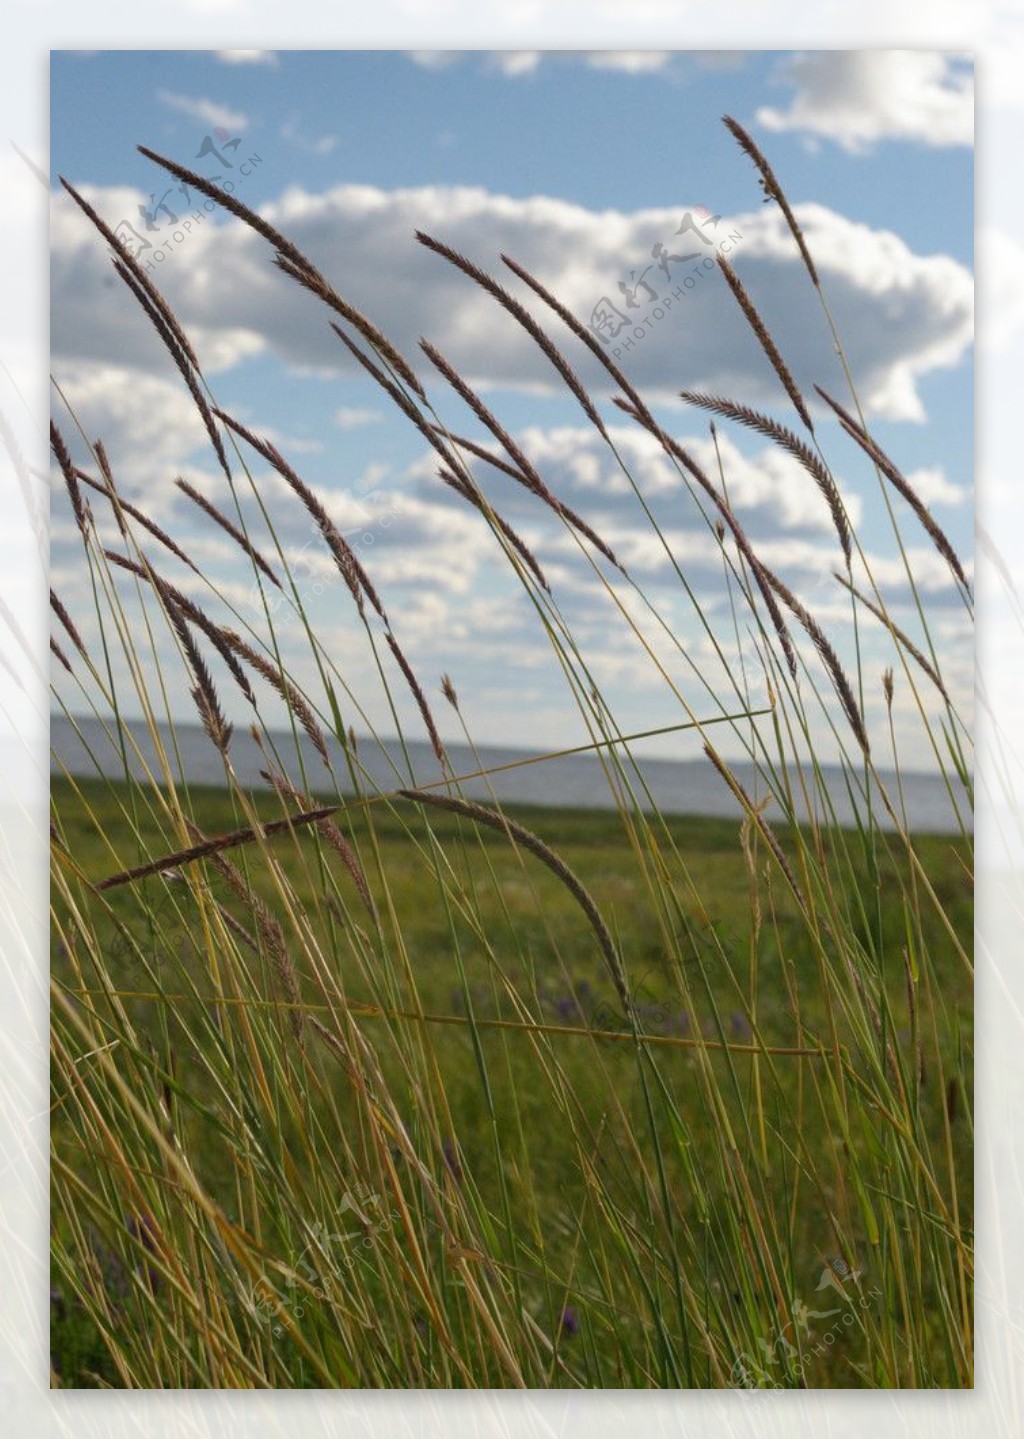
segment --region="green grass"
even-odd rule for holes
[[[390,1027],[401,1045],[406,1029],[377,1009],[434,1016],[420,1024],[444,1093],[464,1188],[494,1228],[505,1264],[517,1268],[527,1310],[546,1335],[557,1335],[562,1308],[571,1304],[581,1329],[562,1338],[560,1364],[582,1386],[644,1382],[621,1356],[645,1352],[652,1330],[637,1290],[590,1266],[608,1245],[589,1201],[593,1183],[580,1156],[579,1111],[626,1245],[650,1198],[637,1178],[631,1146],[646,1124],[642,1087],[626,1033],[615,1037],[615,992],[602,974],[592,935],[563,885],[491,830],[468,839],[456,816],[438,815],[432,835],[474,897],[474,924],[450,916],[409,805],[353,813],[350,836],[364,851],[374,836],[412,974],[385,999],[369,973],[345,976],[344,993],[368,1039],[382,1047],[382,1072],[412,1133],[418,1125],[416,1089],[386,1042]],[[804,1098],[825,1078],[822,1058],[775,1058],[761,1136],[747,1122],[757,1103],[753,1055],[677,1043],[681,1039],[721,1044],[716,1015],[733,1045],[751,1044],[751,1018],[765,1047],[827,1046],[829,1029],[814,953],[804,940],[791,896],[770,887],[772,918],[755,933],[748,870],[733,821],[669,816],[663,824],[681,866],[672,878],[688,928],[682,977],[674,974],[620,815],[610,812],[507,807],[560,854],[598,900],[626,959],[632,992],[648,1016],[659,1079],[670,1095],[677,1134],[667,1135],[666,1179],[681,1224],[701,1229],[703,1212],[730,1203],[717,1134],[707,1126],[699,1069],[707,1061],[716,1074],[742,1161],[762,1168],[763,1195],[780,1224],[796,1200],[801,1168],[791,1159],[787,1117],[802,1111],[801,1142],[818,1166],[795,1223],[786,1222],[794,1292],[820,1313],[834,1307],[813,1296],[825,1259],[840,1253],[864,1269],[864,1292],[880,1277],[882,1253],[859,1218],[836,1237],[833,1211],[842,1204],[846,1168],[862,1169],[883,1185],[887,1167],[884,1140],[869,1117],[837,1148],[821,1110]],[[234,1224],[242,1221],[223,1139],[233,1120],[218,1089],[214,1034],[204,1020],[215,1005],[209,975],[190,923],[166,924],[171,886],[156,876],[135,890],[112,891],[111,913],[94,925],[111,991],[103,1000],[57,948],[54,979],[97,1017],[116,1006],[151,1075],[164,1067],[175,1076],[175,1136],[199,1182]],[[154,817],[139,825],[138,842],[112,862],[108,842],[132,798],[122,783],[54,781],[54,804],[65,843],[91,879],[175,846]],[[934,923],[926,934],[944,1026],[919,1098],[923,1142],[941,1152],[946,1121],[944,1074],[958,1072],[957,1035],[971,1033],[971,986]],[[971,891],[963,870],[963,845],[947,837],[917,837],[918,854],[966,943],[971,931]],[[65,1383],[84,1382],[90,1369],[110,1375],[110,1357],[68,1337],[87,1327],[80,1307],[67,1302],[53,1333]],[[708,1265],[709,1301],[743,1304],[762,1287],[755,1256],[724,1252]],[[864,1336],[844,1333],[825,1356],[808,1360],[807,1384],[856,1385]],[[323,887],[302,847],[283,838],[275,844],[295,900],[306,914],[322,913]],[[316,1061],[327,1090],[316,1117],[324,1133],[359,1122],[331,1055]],[[228,791],[192,789],[194,820],[210,836],[236,828],[237,814]],[[893,861],[880,872],[883,926],[896,943],[906,868]],[[73,1168],[89,1166],[81,1134],[66,1124],[59,1087],[55,1097],[55,1143]],[[379,1316],[373,1349],[395,1353],[408,1341],[408,1315]],[[909,1024],[903,975],[893,973],[888,998],[899,1050],[906,1053]],[[957,1186],[970,1192],[970,1141],[962,1114],[953,1126]],[[276,1338],[293,1384],[322,1382],[283,1333]],[[502,1234],[501,1165],[509,1205],[535,1232]],[[296,1135],[280,1134],[277,1160],[308,1164],[310,1154]],[[299,1250],[283,1234],[268,1243],[281,1262],[295,1264]],[[754,1309],[771,1343],[780,1325],[762,1296]],[[938,1342],[920,1370],[940,1383],[945,1359]],[[265,793],[255,806],[264,820],[281,813],[277,796]],[[748,1008],[752,945],[759,970],[756,1010]],[[272,903],[275,888],[266,875],[253,877],[255,891]],[[367,1248],[362,1279],[372,1288],[376,1249]],[[272,1004],[273,980],[264,996],[245,999],[248,1008]],[[696,1364],[694,1382],[713,1383],[707,1364]],[[108,1285],[136,1270],[123,1258]],[[475,940],[478,923],[492,939],[486,950]],[[228,1006],[224,1023],[240,1027],[241,1015]],[[610,1026],[601,1040],[587,1032],[596,1022]],[[311,975],[300,975],[305,994],[316,992]],[[488,1076],[489,1103],[480,1084],[481,1065]]]

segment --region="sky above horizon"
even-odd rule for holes
[[[850,399],[828,326],[776,205],[763,204],[756,173],[720,120],[733,114],[765,149],[805,230],[873,434],[913,481],[969,568],[972,552],[973,73],[968,59],[936,52],[452,52],[53,52],[51,67],[51,367],[89,437],[103,439],[121,489],[176,538],[241,616],[262,623],[240,554],[172,484],[180,474],[225,510],[231,505],[193,406],[163,347],[110,267],[105,245],[56,183],[63,174],[139,252],[193,339],[217,403],[273,441],[313,487],[377,584],[447,736],[458,732],[436,693],[441,673],[451,673],[476,741],[546,748],[587,738],[531,608],[482,519],[440,483],[430,450],[336,342],[320,306],[275,269],[268,245],[222,212],[184,226],[199,202],[135,149],[141,143],[213,179],[218,175],[290,237],[412,360],[453,430],[492,443],[417,349],[426,335],[479,390],[558,495],[605,536],[699,665],[715,663],[667,559],[608,450],[532,343],[495,303],[414,238],[419,228],[468,255],[520,297],[529,293],[500,263],[503,250],[537,273],[585,324],[610,299],[611,325],[648,318],[642,340],[612,335],[624,373],[655,404],[664,426],[717,474],[706,415],[678,399],[682,387],[725,394],[799,429],[799,421],[719,275],[705,273],[667,309],[684,269],[674,257],[736,234],[731,257],[806,395],[817,381],[846,403]],[[602,581],[563,526],[533,495],[476,469],[489,497],[534,551],[624,730],[680,718],[642,648],[614,618],[606,580],[635,615],[636,598],[610,569]],[[731,501],[757,549],[826,624],[841,656],[851,652],[850,610],[829,575],[840,561],[828,511],[808,475],[758,436],[722,423],[718,443]],[[559,332],[706,612],[724,625],[727,603],[715,541],[655,443],[614,408],[605,374]],[[312,619],[383,734],[393,729],[353,607],[293,495],[260,460],[251,465],[303,584]],[[821,405],[813,408],[817,431],[897,622],[918,637],[918,621],[872,470]],[[905,540],[958,708],[969,723],[974,675],[969,623],[946,566],[910,515]],[[69,507],[54,487],[51,582],[90,638],[90,588]],[[279,609],[286,663],[311,678],[301,625]],[[869,676],[893,662],[889,637],[868,625],[861,630]],[[166,575],[195,598],[206,593],[200,579],[161,553]],[[220,689],[230,718],[247,723],[251,713],[226,682]],[[884,716],[880,685],[865,697],[873,733]],[[897,693],[897,725],[912,733],[911,698]],[[56,397],[55,415],[70,440],[75,430]],[[58,688],[73,711],[83,702],[62,680]],[[400,713],[418,735],[414,707],[403,699]],[[194,719],[184,686],[176,717]],[[678,678],[699,710],[700,686]]]

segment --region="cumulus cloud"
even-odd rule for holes
[[[244,113],[205,98],[188,96],[161,89],[156,96],[159,102],[211,127],[222,128],[235,134],[242,134],[248,127],[248,118]]]
[[[936,52],[903,50],[851,51],[836,50],[798,55],[783,62],[782,75],[796,90],[787,108],[763,107],[756,112],[758,121],[772,131],[793,131],[834,141],[853,154],[863,152],[881,140],[907,140],[934,147],[973,145],[973,69],[968,58]]]
[[[116,477],[124,483],[125,494],[144,494],[157,485],[164,485],[186,458],[207,445],[205,428],[185,388],[168,379],[114,365],[73,362],[61,366],[60,385],[74,416],[74,424],[57,414],[59,426],[67,431],[69,443],[74,445],[73,431],[80,425],[89,439],[103,439]],[[78,453],[76,462],[90,458]]]
[[[487,57],[488,66],[498,71],[505,76],[513,78],[534,73],[544,57],[543,52],[535,50],[492,51]]]
[[[350,430],[380,423],[384,417],[381,411],[367,407],[342,407],[335,412],[334,423],[343,430]]]
[[[414,359],[420,335],[427,335],[467,377],[506,387],[560,389],[554,370],[521,328],[466,276],[413,240],[417,228],[437,236],[497,274],[543,314],[543,307],[500,265],[500,253],[509,253],[536,275],[586,324],[602,301],[614,306],[621,335],[611,347],[634,382],[665,397],[685,388],[714,389],[755,404],[786,405],[773,372],[710,259],[716,243],[729,241],[731,258],[802,387],[843,385],[839,361],[783,218],[774,206],[739,215],[707,218],[703,233],[680,232],[682,209],[599,213],[550,197],[512,198],[477,188],[429,186],[392,191],[352,184],[316,194],[293,186],[263,212],[331,275],[344,275],[344,292]],[[868,411],[894,419],[923,419],[918,380],[934,370],[959,364],[972,339],[973,287],[970,273],[950,256],[917,256],[897,235],[856,223],[822,205],[806,204],[796,210],[828,292],[847,355]],[[239,337],[252,336],[287,363],[348,373],[354,365],[327,327],[322,307],[275,271],[265,242],[239,222],[219,223],[207,218],[160,269],[160,280],[185,323]],[[52,227],[53,352],[117,359],[128,344],[141,364],[137,328],[128,333],[121,321],[130,299],[110,300],[108,265],[87,221],[58,197]],[[143,201],[136,191],[88,192],[111,222]],[[584,381],[600,392],[609,389],[607,374],[585,354],[577,356]],[[561,344],[579,350],[553,320]],[[253,341],[237,339],[241,359]]]
[[[446,69],[459,62],[463,57],[464,53],[456,50],[429,50],[423,49],[406,52],[409,59],[415,64],[423,68],[434,70]]]
[[[666,69],[671,63],[676,52],[668,50],[616,50],[571,51],[557,50],[500,50],[483,52],[428,50],[407,51],[410,59],[422,68],[442,70],[471,57],[478,59],[485,69],[513,78],[534,74],[542,64],[581,64],[594,69],[634,75],[652,74]],[[735,68],[737,61],[735,52],[686,52],[702,68]]]
[[[483,464],[473,464],[479,481],[540,562],[594,677],[620,692],[624,710],[646,705],[658,716],[668,701],[660,665],[701,702],[704,683],[726,684],[720,658],[698,627],[680,576],[712,622],[718,616],[730,635],[722,551],[684,483],[646,434],[622,424],[611,437],[662,531],[656,534],[619,468],[593,431],[580,426],[530,427],[516,434],[554,492],[574,505],[609,540],[648,600],[602,562],[607,579],[598,579],[581,541],[538,498]],[[412,661],[424,678],[461,664],[469,699],[493,736],[502,734],[500,697],[489,711],[481,696],[489,684],[498,694],[510,675],[534,675],[549,696],[560,681],[557,662],[540,638],[535,615],[482,516],[441,484],[426,453],[404,465],[370,463],[343,489],[331,463],[324,483],[298,464],[321,503],[357,551],[383,598]],[[222,511],[234,515],[234,499],[223,476],[212,466],[191,402],[179,384],[89,366],[68,376],[64,388],[88,435],[103,435],[119,485],[179,542],[201,572],[189,571],[143,534],[142,545],[161,571],[202,604],[214,618],[263,625],[263,602],[239,551],[171,481],[180,472]],[[743,454],[723,428],[717,445],[732,502],[763,561],[786,579],[826,627],[842,653],[851,645],[850,605],[831,577],[839,552],[824,506],[808,477],[760,444]],[[277,567],[280,543],[308,616],[334,662],[362,696],[377,683],[342,579],[311,517],[286,482],[249,453],[247,458],[259,504],[239,474],[237,490],[250,537]],[[53,581],[93,642],[87,580],[66,498],[54,493]],[[910,535],[906,558],[933,616],[956,627],[958,612],[947,566],[930,547]],[[870,570],[898,622],[913,630],[917,607],[901,560],[868,552]],[[308,663],[305,629],[287,597],[274,593],[269,600],[286,664],[301,677]],[[890,637],[868,621],[859,639],[866,664],[878,671],[892,660]],[[101,543],[125,550],[108,505],[92,495]],[[677,434],[698,460],[714,474],[710,440],[689,430],[688,417]],[[758,694],[758,663],[745,631],[739,638],[749,658],[752,693]],[[246,417],[295,460],[295,442]],[[957,695],[969,704],[971,678],[966,663]],[[388,724],[388,711],[369,700],[375,722]],[[817,663],[810,646],[796,633],[812,667]],[[552,706],[552,737],[564,723]],[[273,516],[273,538],[263,518],[263,507]],[[858,560],[856,583],[869,587]]]
[[[638,494],[659,517],[677,525],[685,514],[696,536],[706,545],[707,531],[693,505],[687,505],[688,482],[655,438],[636,425],[609,425],[609,433],[622,465],[591,426],[526,427],[517,436],[520,445],[556,494],[587,514],[600,514],[613,533],[630,524],[644,524]],[[833,534],[830,511],[812,479],[793,458],[761,441],[747,453],[720,424],[716,443],[705,433],[693,433],[700,420],[689,414],[673,431],[706,475],[718,475],[719,463],[727,478],[730,502],[750,536],[800,533],[818,537]],[[860,522],[860,497],[851,491],[844,496],[852,523]],[[514,507],[529,512],[536,502],[528,496]]]
[[[669,64],[672,58],[672,52],[653,50],[625,51],[621,50],[587,51],[586,62],[591,68],[624,72],[628,74],[640,74],[653,73],[663,69]]]
[[[311,136],[304,133],[297,121],[293,118],[285,122],[280,129],[281,138],[303,152],[320,156],[330,154],[337,146],[338,136],[328,133],[316,136]]]
[[[926,506],[938,505],[955,506],[963,504],[970,496],[967,488],[952,483],[939,465],[911,470],[906,477],[909,484]]]
[[[273,50],[249,49],[229,49],[215,51],[217,59],[226,64],[233,65],[257,65],[276,66],[278,62],[277,52]]]

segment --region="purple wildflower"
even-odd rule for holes
[[[574,1307],[568,1306],[563,1309],[560,1319],[560,1332],[566,1336],[571,1337],[577,1334],[579,1329],[579,1321],[577,1313]]]
[[[568,1021],[578,1011],[578,1006],[575,998],[571,995],[562,995],[557,999],[556,1006],[559,1017],[564,1021]]]
[[[747,1041],[752,1035],[751,1027],[745,1015],[741,1012],[733,1012],[730,1016],[730,1028],[733,1038]]]

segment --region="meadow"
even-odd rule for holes
[[[172,161],[152,155],[168,172],[209,193],[266,241],[283,276],[318,298],[338,338],[436,455],[440,479],[472,506],[536,608],[538,637],[563,664],[573,719],[591,735],[615,807],[588,812],[467,801],[447,764],[432,697],[406,659],[383,595],[318,496],[272,443],[218,408],[187,337],[153,285],[87,201],[68,188],[114,253],[115,268],[153,323],[204,421],[231,511],[191,496],[248,559],[257,594],[275,597],[253,621],[192,566],[173,538],[124,498],[101,442],[80,467],[55,423],[52,448],[81,537],[100,641],[87,642],[57,594],[54,660],[130,756],[123,711],[166,725],[182,676],[225,773],[222,788],[189,786],[168,745],[146,779],[57,777],[52,784],[52,1383],[130,1387],[961,1388],[973,1383],[971,738],[943,683],[941,659],[908,565],[916,635],[895,621],[848,516],[804,399],[736,270],[721,256],[722,303],[738,303],[802,430],[735,400],[682,392],[698,412],[771,438],[818,488],[836,529],[836,589],[859,627],[882,627],[893,647],[890,669],[845,668],[823,624],[759,556],[728,499],[728,476],[705,474],[589,332],[513,258],[505,261],[534,307],[429,235],[419,240],[486,292],[529,333],[614,452],[604,419],[548,328],[602,362],[623,414],[660,441],[721,559],[730,605],[723,623],[676,574],[729,678],[694,705],[623,602],[619,612],[735,800],[735,821],[668,816],[649,803],[614,701],[596,682],[539,564],[476,481],[479,464],[522,486],[576,542],[613,596],[630,584],[613,544],[561,501],[487,404],[427,340],[422,355],[484,436],[465,439],[408,360],[269,222]],[[360,706],[310,623],[272,514],[251,534],[252,454],[283,478],[336,566],[385,688],[410,691],[442,776],[432,787],[371,787],[359,761]],[[913,834],[903,818],[894,730],[883,782],[865,720],[865,690],[913,695],[920,732],[912,755],[932,758],[965,820],[956,836]],[[967,574],[939,526],[861,420],[853,375],[848,400],[820,397],[878,479],[878,505],[897,537],[923,527],[970,609]],[[221,687],[240,690],[266,753],[266,789],[237,783]],[[774,172],[748,134],[728,120],[768,199],[779,205],[831,327],[823,285]],[[822,713],[838,750],[857,823],[837,827],[813,736]],[[300,684],[282,659],[276,591],[297,618],[317,679]],[[718,745],[725,731],[759,770],[759,794],[744,790]],[[296,743],[288,762],[276,751],[265,706],[283,703]],[[294,780],[301,732],[323,766]],[[348,794],[343,796],[324,737],[342,747]],[[445,677],[438,698],[461,724],[460,698]]]

